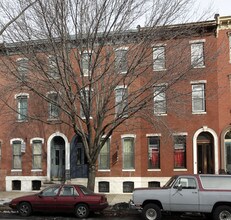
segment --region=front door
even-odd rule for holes
[[[84,146],[80,137],[76,138],[75,139],[71,145],[71,157],[70,155],[71,161],[71,178],[87,178],[88,176],[88,166],[87,159],[85,155],[85,153]]]
[[[65,177],[65,149],[64,140],[60,137],[58,138],[54,138],[51,149],[51,179],[54,180],[63,180]]]
[[[202,144],[198,144],[198,173],[205,174],[214,174],[214,153],[212,144],[206,143]]]

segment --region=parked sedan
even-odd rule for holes
[[[12,200],[9,205],[13,210],[18,210],[19,214],[24,217],[29,216],[33,212],[52,212],[73,213],[80,218],[86,218],[89,214],[90,211],[101,211],[106,208],[108,204],[106,196],[102,194],[98,194],[93,192],[84,186],[80,185],[73,185],[62,184],[58,185],[54,185],[45,189],[39,193],[31,195],[19,197]]]

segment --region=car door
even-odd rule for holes
[[[64,185],[61,190],[59,196],[57,197],[56,204],[57,209],[62,212],[73,212],[75,207],[75,205],[79,200],[79,195],[74,186],[68,185]]]
[[[34,203],[33,208],[34,211],[47,212],[51,212],[56,210],[56,204],[58,195],[60,188],[60,186],[58,185],[57,185],[47,188],[37,195],[36,199]]]
[[[170,198],[170,205],[171,211],[199,211],[199,194],[197,182],[195,178],[193,177],[179,177],[175,184],[174,185],[171,189]]]

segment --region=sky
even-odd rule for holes
[[[206,8],[210,6],[211,4],[212,8],[213,13],[214,12],[213,14],[217,13],[221,15],[219,16],[231,16],[231,0],[197,0],[199,5],[203,8]],[[213,19],[214,15],[213,17],[210,18]]]

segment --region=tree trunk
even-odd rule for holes
[[[96,169],[95,165],[89,165],[89,173],[87,186],[90,190],[94,191],[95,185],[96,170]]]

